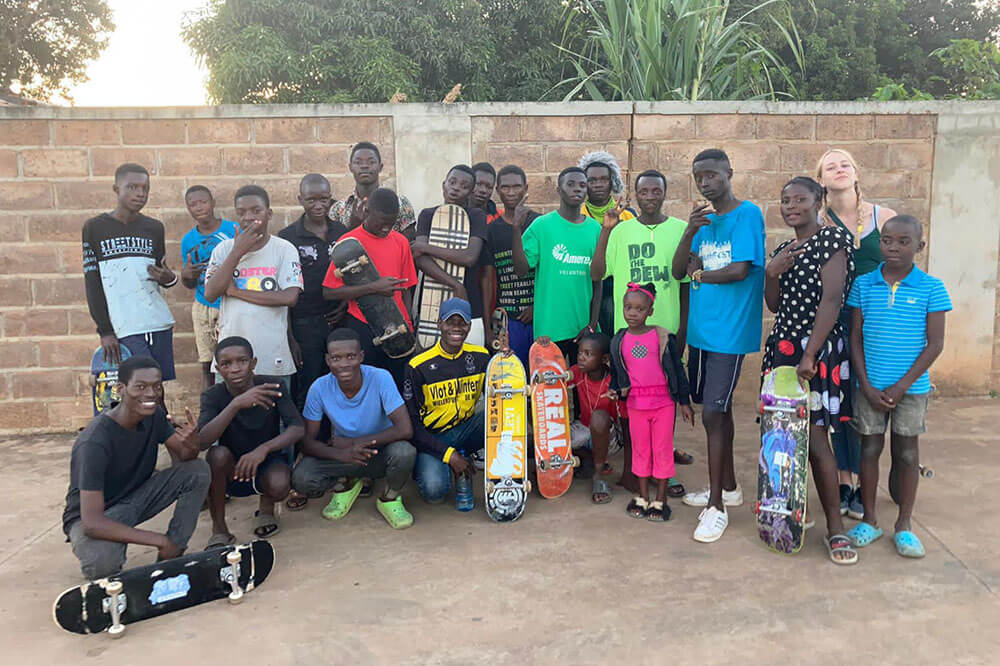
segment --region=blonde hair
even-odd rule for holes
[[[823,166],[824,162],[829,155],[833,153],[839,153],[845,156],[851,164],[855,171],[854,189],[856,196],[856,215],[857,231],[853,234],[855,238],[855,246],[860,248],[861,234],[864,228],[863,203],[863,196],[860,184],[860,171],[857,162],[854,158],[847,150],[840,148],[831,148],[824,153],[818,160],[816,168],[816,178],[819,182],[823,180]],[[827,188],[824,184],[822,200],[823,208],[821,214],[826,218],[825,210],[828,208],[828,197]]]

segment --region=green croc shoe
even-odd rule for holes
[[[337,520],[343,518],[350,510],[362,489],[362,483],[359,478],[352,487],[345,491],[341,492],[335,492],[327,506],[323,509],[322,514],[324,518],[331,520]]]
[[[379,499],[376,502],[376,507],[378,511],[385,519],[388,524],[394,529],[404,529],[410,527],[413,523],[413,517],[407,510],[403,504],[401,497],[395,499],[386,501]]]

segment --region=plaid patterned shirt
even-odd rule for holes
[[[353,192],[348,198],[334,203],[328,215],[332,221],[341,223],[350,231],[350,221],[351,212],[357,199],[357,193]],[[414,210],[408,199],[403,195],[397,194],[400,206],[398,219],[394,225],[393,230],[400,232],[416,223],[416,218]]]

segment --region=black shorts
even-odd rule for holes
[[[730,411],[732,404],[732,398],[740,376],[744,355],[705,351],[689,346],[688,369],[692,401],[697,404],[702,404],[705,411],[726,412]]]
[[[263,474],[272,466],[278,464],[283,464],[289,468],[289,474],[292,468],[289,464],[289,458],[285,450],[269,454],[265,460],[259,465],[254,479],[250,481],[239,481],[230,479],[227,483],[226,490],[226,494],[233,497],[247,497],[262,494],[260,490],[260,480]],[[238,461],[238,455],[233,457]]]
[[[172,329],[126,336],[119,339],[119,343],[126,346],[133,356],[145,356],[153,358],[160,366],[163,381],[170,381],[176,378],[174,363],[174,359],[172,335]]]

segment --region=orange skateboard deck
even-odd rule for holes
[[[570,435],[570,406],[568,395],[567,381],[571,378],[561,351],[549,338],[542,336],[535,341],[529,350],[530,377],[537,483],[540,494],[549,499],[559,497],[569,489],[573,476],[573,468],[580,463],[572,454]]]

